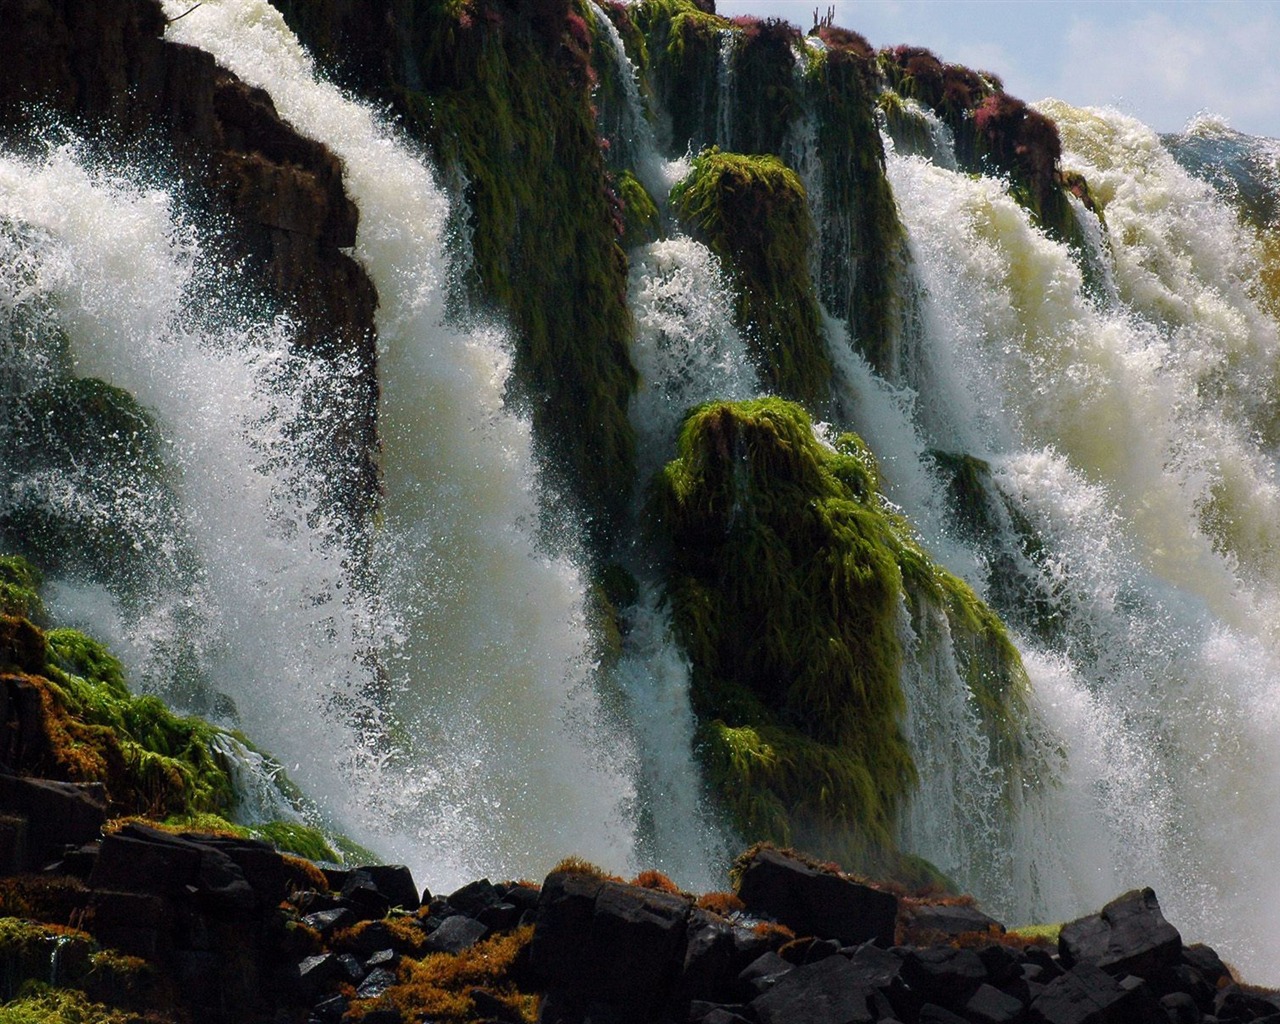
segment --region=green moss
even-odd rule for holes
[[[728,137],[721,144],[743,153],[783,153],[789,131],[802,116],[805,99],[802,80],[796,75],[796,50],[803,45],[799,30],[783,20],[743,18],[737,21],[736,43],[732,57],[733,93],[729,112]]]
[[[736,295],[735,319],[769,389],[821,409],[829,399],[831,368],[823,339],[820,315],[809,272],[808,256],[813,230],[806,194],[797,176],[774,156],[748,156],[721,152],[713,147],[698,155],[688,176],[671,191],[672,208],[691,232],[706,242],[722,258],[734,283]]]
[[[41,982],[31,981],[22,986],[15,998],[0,1007],[0,1024],[153,1024],[162,1019],[149,1014],[146,1019],[133,1013],[94,1002],[83,992],[73,989],[55,988]]]
[[[702,748],[711,780],[748,836],[800,842],[847,862],[864,861],[871,850],[892,846],[895,811],[916,780],[899,722],[905,703],[897,680],[901,656],[896,621],[902,585],[893,529],[870,488],[876,476],[863,448],[847,437],[835,451],[819,442],[803,409],[776,399],[706,405],[688,417],[679,439],[679,458],[668,465],[655,485],[654,511],[668,549],[668,588],[676,630],[694,666],[692,701],[702,723]]]
[[[909,106],[899,94],[891,89],[885,89],[878,99],[876,105],[885,122],[888,132],[894,143],[896,152],[901,155],[918,155],[932,158],[935,154],[935,144],[929,121],[918,107]]]
[[[816,216],[819,232],[817,277],[819,297],[826,309],[846,322],[851,340],[877,370],[894,380],[902,369],[895,364],[905,312],[896,282],[906,275],[909,262],[905,235],[885,172],[885,157],[874,110],[880,83],[869,48],[861,38],[840,30],[826,31],[827,49],[810,57],[805,74],[806,104],[815,114],[820,165],[820,208]]]
[[[29,562],[19,555],[0,556],[0,614],[36,620],[43,618],[44,608],[39,592],[42,581],[41,573]]]
[[[718,71],[722,33],[733,30],[730,22],[700,9],[690,0],[644,0],[632,8],[632,20],[646,39],[649,61],[647,77],[661,108],[667,115],[663,141],[668,152],[677,155],[689,150],[696,151],[717,141],[717,113],[719,106],[720,77]]]
[[[643,185],[630,171],[624,171],[617,176],[617,191],[623,206],[624,229],[623,240],[628,248],[650,243],[658,237],[661,228],[658,208]]]
[[[777,398],[708,405],[691,412],[679,437],[678,456],[655,480],[650,509],[665,556],[673,625],[693,667],[691,699],[700,722],[699,747],[709,779],[737,827],[748,837],[803,847],[852,867],[931,884],[930,873],[895,848],[896,815],[917,777],[900,725],[906,702],[900,685],[902,601],[918,619],[928,603],[948,616],[956,660],[991,743],[991,761],[1015,786],[1022,777],[1027,680],[1018,654],[1000,620],[965,583],[936,564],[919,545],[905,519],[881,498],[875,459],[856,435],[845,434],[830,445],[818,439],[804,410]]]

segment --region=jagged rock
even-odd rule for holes
[[[1167,1024],[1167,1018],[1158,1004],[1140,990],[1123,987],[1117,980],[1089,960],[1077,964],[1062,976],[1052,981],[1029,1007],[1028,1019],[1034,1024]]]
[[[384,968],[375,968],[364,980],[357,990],[357,996],[362,999],[370,999],[380,995],[396,983],[396,975],[391,971]]]
[[[502,901],[500,895],[487,878],[467,884],[449,895],[446,900],[453,909],[470,917],[477,917],[483,910]]]
[[[488,930],[483,924],[463,915],[456,915],[447,919],[428,935],[426,943],[428,949],[438,952],[457,953],[472,946],[486,935]]]
[[[1228,984],[1218,990],[1214,998],[1213,1007],[1213,1015],[1222,1022],[1253,1021],[1273,1016],[1280,1012],[1277,997],[1269,998],[1259,993],[1247,991],[1234,984]]]
[[[757,993],[741,978],[742,974],[768,947],[768,941],[718,916],[702,910],[694,910],[689,918],[684,960],[679,986],[681,999],[697,999],[728,1003],[747,999]]]
[[[349,907],[337,907],[308,914],[301,919],[303,923],[325,936],[350,926],[357,921],[357,916]]]
[[[781,978],[767,991],[752,1001],[750,1007],[762,1024],[872,1024],[877,1018],[867,1004],[873,991],[862,984],[859,972],[844,957],[836,956],[794,969]]]
[[[989,973],[976,951],[943,946],[914,949],[907,953],[903,961],[902,976],[908,986],[924,1000],[955,1009],[963,1007],[967,1001],[987,979]]]
[[[739,980],[757,994],[761,994],[771,988],[785,975],[794,970],[794,965],[785,960],[775,952],[771,951],[763,954],[746,967],[739,976]]]
[[[252,911],[260,900],[233,859],[224,852],[209,844],[195,842],[139,824],[131,824],[104,838],[90,881],[91,888],[113,891],[163,895],[197,900],[203,905],[238,912]]]
[[[62,782],[0,774],[0,810],[9,813],[12,837],[8,860],[15,871],[37,869],[59,858],[67,846],[84,844],[97,838],[106,819],[107,797],[103,785]]]
[[[1147,888],[1129,892],[1108,903],[1099,914],[1079,919],[1063,926],[1059,940],[1060,955],[1064,964],[1069,966],[1089,961],[1117,977],[1128,974],[1149,977],[1177,963],[1182,945],[1179,932],[1163,918],[1155,892]]]
[[[530,956],[533,974],[561,997],[567,1016],[573,1013],[572,1005],[605,1004],[617,1020],[651,1020],[670,999],[678,968],[683,962],[690,903],[682,897],[577,873],[556,872],[544,881]]]
[[[417,888],[409,868],[403,865],[375,865],[358,868],[368,877],[374,888],[386,898],[392,908],[399,908],[411,912],[417,910],[421,904]]]
[[[289,977],[301,996],[309,1001],[313,1000],[330,984],[344,977],[344,972],[337,956],[331,953],[325,953],[304,958],[295,967]]]
[[[905,922],[910,929],[921,932],[931,932],[952,936],[975,932],[1004,931],[1004,927],[997,921],[973,906],[961,904],[925,904],[915,906],[904,913]]]
[[[341,888],[340,895],[343,901],[359,918],[367,920],[376,920],[385,916],[391,908],[391,902],[387,895],[380,891],[367,869],[357,869],[349,874]]]
[[[836,939],[845,944],[859,943],[872,938],[889,945],[893,940],[898,900],[890,894],[813,867],[780,851],[765,847],[757,850],[742,872],[737,894],[750,912],[775,919],[801,935]]]
[[[1014,1024],[1022,1018],[1025,1008],[1021,1001],[989,984],[983,983],[964,1006],[964,1016],[973,1024]]]
[[[1168,1017],[1171,1024],[1200,1024],[1202,1014],[1195,999],[1183,992],[1177,992],[1165,996],[1160,999],[1161,1006]]]

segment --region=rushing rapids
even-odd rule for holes
[[[139,683],[186,708],[234,722],[283,761],[325,827],[345,831],[438,888],[480,875],[538,875],[569,853],[621,870],[658,865],[686,885],[709,888],[744,827],[718,810],[698,756],[710,741],[696,712],[699,671],[654,551],[647,483],[679,454],[676,438],[691,406],[767,394],[765,303],[739,301],[750,278],[725,218],[701,208],[687,143],[771,147],[796,170],[724,160],[723,167],[807,198],[789,223],[802,279],[782,282],[817,311],[812,364],[829,378],[811,397],[821,458],[847,457],[852,429],[875,455],[869,508],[888,523],[897,556],[925,571],[899,573],[890,634],[914,787],[894,813],[895,840],[1009,921],[1066,919],[1136,885],[1154,885],[1169,917],[1265,980],[1279,970],[1272,849],[1280,835],[1276,717],[1280,675],[1280,491],[1273,227],[1275,151],[1206,121],[1166,140],[1120,113],[1041,103],[1062,139],[1061,169],[1084,176],[1089,200],[1061,192],[1066,221],[1007,166],[971,174],[974,144],[915,97],[832,113],[843,38],[751,36],[709,17],[694,120],[629,52],[623,15],[590,4],[601,83],[599,131],[616,137],[607,159],[653,194],[652,240],[628,244],[626,297],[637,386],[624,413],[637,445],[628,524],[609,565],[632,586],[604,636],[583,509],[554,515],[529,419],[520,407],[514,327],[466,295],[484,224],[458,212],[486,190],[452,165],[446,179],[390,121],[319,77],[306,50],[266,0],[209,0],[192,11],[168,2],[166,38],[205,50],[243,81],[266,91],[284,119],[337,154],[360,219],[353,254],[376,285],[381,495],[373,524],[355,530],[330,505],[326,443],[356,412],[345,363],[309,358],[295,343],[297,325],[257,297],[248,273],[216,268],[218,230],[156,166],[114,163],[73,142],[0,157],[4,394],[23,409],[67,377],[98,379],[133,396],[158,439],[146,468],[11,459],[3,471],[6,543],[41,516],[114,538],[118,575],[94,579],[72,558],[50,587],[50,606],[116,646]],[[861,206],[879,157],[850,158],[830,125],[884,127],[889,206]],[[796,109],[780,127],[751,104],[770,52]],[[999,672],[1016,682],[1030,686],[1001,706],[980,685]],[[31,423],[7,411],[1,436],[14,452]],[[976,631],[987,604],[1005,625]],[[634,20],[657,32],[654,0]],[[1006,625],[1021,664],[1000,655]]]

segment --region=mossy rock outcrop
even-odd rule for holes
[[[102,784],[109,815],[175,820],[186,827],[203,824],[261,838],[282,849],[330,860],[342,859],[317,831],[293,822],[261,823],[242,829],[223,820],[235,817],[239,801],[232,764],[240,752],[253,749],[243,738],[198,718],[176,715],[157,696],[131,694],[122,664],[99,642],[75,629],[37,627],[26,616],[44,612],[39,593],[41,574],[20,556],[0,556],[0,714],[4,719],[0,745],[0,766],[6,773],[62,782]],[[288,802],[290,783],[280,777],[281,801]]]
[[[801,846],[868,871],[891,871],[905,862],[895,845],[897,814],[916,785],[916,772],[902,726],[907,703],[900,680],[905,612],[916,618],[931,604],[947,616],[958,664],[991,740],[993,758],[1016,785],[1027,683],[1019,657],[999,620],[961,580],[937,566],[915,541],[907,524],[879,495],[876,462],[856,434],[822,441],[801,407],[776,399],[704,405],[688,416],[680,437],[677,457],[656,480],[651,505],[656,531],[665,546],[667,587],[675,628],[693,666],[692,702],[700,723],[700,751],[712,785],[738,828],[750,838]]]
[[[820,313],[809,272],[808,255],[814,232],[805,191],[797,175],[774,156],[750,156],[722,152],[713,147],[698,155],[690,174],[672,190],[671,205],[683,223],[721,257],[734,284],[736,297],[735,319],[768,389],[818,408],[825,407],[830,394],[831,366],[825,349]]]
[[[598,547],[605,547],[626,515],[634,468],[634,436],[625,411],[637,378],[628,353],[632,322],[626,307],[627,261],[618,239],[622,226],[599,140],[592,102],[591,32],[586,4],[563,0],[479,0],[465,5],[447,0],[424,0],[407,8],[385,2],[355,5],[346,0],[306,3],[282,2],[281,12],[322,63],[394,107],[406,131],[429,148],[446,179],[458,183],[462,198],[455,227],[469,239],[472,260],[460,279],[462,295],[479,310],[498,309],[510,318],[516,355],[511,392],[516,405],[529,409],[546,479],[581,502],[585,521]]]

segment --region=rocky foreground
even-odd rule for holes
[[[0,801],[5,811],[0,933],[5,1021],[156,1022],[520,1022],[701,1022],[705,1024],[950,1024],[1103,1024],[1280,1021],[1280,996],[1238,984],[1212,948],[1184,944],[1149,890],[1126,893],[1095,914],[1063,926],[1055,939],[1011,932],[963,900],[896,895],[789,852],[758,846],[737,861],[734,892],[692,898],[652,871],[627,884],[579,861],[566,861],[539,884],[476,881],[446,896],[420,893],[407,869],[393,865],[331,870],[246,838],[167,830],[140,822],[108,824],[100,787],[7,776],[0,779]]]

